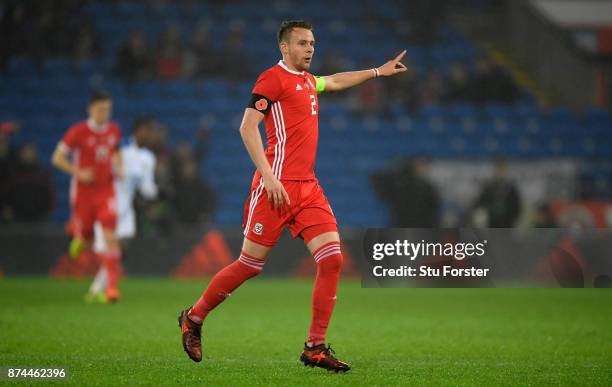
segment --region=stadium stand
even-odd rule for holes
[[[23,128],[12,140],[16,143],[33,140],[38,146],[43,159],[48,161],[55,145],[68,126],[83,116],[87,97],[93,88],[103,88],[111,92],[115,100],[114,118],[126,129],[138,114],[151,113],[169,128],[169,141],[174,144],[192,140],[198,128],[204,125],[211,130],[208,151],[201,162],[201,172],[220,195],[214,222],[221,226],[241,224],[242,208],[253,168],[238,134],[238,126],[256,74],[278,61],[275,31],[281,20],[298,16],[314,22],[319,64],[329,53],[340,53],[348,69],[354,69],[366,63],[381,62],[406,46],[410,64],[417,82],[433,71],[447,80],[452,62],[464,62],[470,75],[476,72],[481,52],[458,31],[443,22],[433,45],[419,45],[404,39],[394,26],[403,18],[389,2],[378,2],[374,8],[369,2],[358,2],[347,8],[339,1],[312,0],[325,6],[312,6],[312,2],[285,7],[281,1],[270,7],[261,7],[259,2],[209,4],[193,3],[188,10],[169,1],[157,7],[129,1],[111,2],[93,1],[80,8],[101,40],[101,55],[76,62],[71,58],[55,56],[41,62],[23,55],[12,56],[0,80],[0,121],[14,120]],[[387,223],[386,211],[373,192],[368,176],[397,157],[425,155],[437,158],[488,158],[502,156],[511,158],[532,159],[563,156],[577,158],[589,164],[581,173],[585,197],[609,197],[612,192],[612,166],[608,157],[612,153],[611,118],[606,111],[594,107],[578,114],[561,105],[540,110],[527,90],[521,90],[513,103],[463,101],[451,103],[417,104],[416,110],[411,110],[401,101],[386,97],[394,87],[384,81],[383,103],[391,105],[381,112],[365,116],[355,115],[355,97],[338,99],[333,96],[321,96],[320,134],[317,173],[342,225],[382,226]],[[120,79],[113,71],[118,51],[132,30],[141,30],[151,45],[168,26],[176,26],[186,47],[194,30],[204,22],[207,26],[212,51],[224,53],[226,37],[235,30],[243,31],[241,45],[245,61],[238,66],[246,75],[206,77],[191,79],[182,76],[164,81],[154,78],[127,83]],[[52,220],[65,221],[68,216],[68,177],[54,170],[53,175],[58,191],[58,202]],[[334,19],[335,10],[343,13],[342,23]],[[312,11],[326,9],[325,14]]]

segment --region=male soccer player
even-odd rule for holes
[[[318,134],[318,93],[344,90],[379,76],[389,76],[408,70],[401,62],[405,51],[378,68],[317,77],[308,72],[314,53],[314,40],[311,24],[303,21],[283,22],[278,33],[278,39],[282,60],[259,76],[241,124],[240,133],[247,150],[257,169],[252,182],[251,193],[245,204],[244,217],[244,240],[240,257],[215,275],[198,301],[191,307],[181,312],[179,319],[184,349],[192,360],[198,362],[202,360],[201,341],[201,326],[208,313],[223,301],[242,283],[260,273],[268,255],[283,230],[288,226],[294,237],[301,237],[317,263],[317,273],[312,296],[312,318],[309,335],[300,358],[304,364],[336,371],[349,371],[349,365],[337,359],[325,344],[325,336],[336,300],[336,292],[342,260],[339,236],[335,217],[314,173],[314,168]],[[268,148],[264,151],[258,125],[264,119]],[[265,192],[268,200],[261,196]]]
[[[112,109],[112,100],[108,94],[99,91],[92,94],[88,107],[89,119],[74,124],[67,132],[54,151],[52,161],[56,167],[72,176],[71,189],[72,223],[73,239],[71,249],[73,255],[79,255],[79,251],[90,248],[94,225],[97,220],[102,225],[106,248],[100,255],[108,274],[108,287],[105,295],[109,301],[117,301],[120,295],[117,286],[120,269],[120,249],[115,235],[116,217],[115,191],[113,184],[114,176],[122,177],[121,156],[117,150],[121,139],[121,132],[119,126],[110,120]]]
[[[135,212],[133,207],[134,195],[137,190],[146,199],[154,199],[157,195],[158,190],[154,179],[156,159],[153,153],[147,147],[151,146],[156,123],[152,117],[142,116],[135,120],[131,137],[128,144],[123,145],[120,151],[124,169],[123,174],[123,179],[116,179],[115,184],[118,218],[116,233],[123,255],[129,239],[133,238],[136,232],[136,225]],[[108,301],[104,292],[108,284],[108,275],[106,267],[102,264],[86,296],[87,301],[104,303]],[[100,222],[96,222],[94,229],[94,250],[98,255],[107,250]]]

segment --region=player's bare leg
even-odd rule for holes
[[[112,302],[118,301],[120,297],[120,293],[118,288],[119,278],[121,274],[121,251],[119,243],[116,237],[115,230],[110,228],[103,228],[102,232],[105,246],[104,251],[99,253],[99,255],[102,261],[107,274],[107,280],[106,297],[107,301]]]
[[[260,273],[271,247],[255,243],[245,238],[240,257],[217,273],[212,279],[198,301],[191,307],[181,311],[178,319],[182,334],[182,341],[184,350],[193,361],[198,362],[202,360],[201,337],[202,324],[208,313],[222,302],[237,288],[244,282]]]
[[[107,271],[105,266],[101,260],[100,254],[106,250],[106,246],[101,225],[97,222],[94,226],[94,234],[93,251],[99,264],[99,268],[93,280],[85,297],[85,301],[89,303],[106,303],[107,276]]]
[[[103,265],[98,271],[88,291],[84,297],[85,301],[89,303],[106,303],[107,301],[106,296],[104,292],[106,288],[106,270]],[[80,257],[83,252],[90,251],[97,255],[93,247],[93,242],[90,240],[75,236],[71,242],[70,249],[70,255],[72,258],[75,253],[74,259]],[[78,245],[78,251],[74,250],[76,245]]]
[[[336,294],[340,271],[342,264],[342,257],[339,234],[335,232],[325,232],[315,237],[307,243],[307,247],[313,256],[317,265],[317,275],[313,289],[312,304],[312,319],[309,336],[302,352],[300,359],[304,365],[312,367],[319,367],[337,372],[351,370],[349,365],[335,358],[333,350],[325,344],[325,336],[336,300]]]
[[[106,303],[107,301],[105,293],[107,286],[107,271],[105,266],[100,266],[96,275],[90,286],[88,293],[85,296],[85,301],[89,303]]]
[[[107,301],[106,291],[108,287],[108,273],[106,265],[102,262],[91,284],[88,292],[85,296],[85,300],[90,303],[106,303]],[[95,237],[94,248],[97,257],[99,256],[107,250],[103,234],[103,229],[97,224],[94,230]],[[125,252],[129,243],[128,239],[119,239],[120,252]],[[124,258],[124,254],[122,254],[122,259]]]

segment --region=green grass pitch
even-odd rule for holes
[[[298,360],[310,319],[310,281],[255,279],[246,284],[208,318],[203,331],[204,362],[191,363],[183,352],[176,318],[180,309],[196,299],[203,288],[205,281],[175,281],[167,279],[129,279],[123,282],[123,301],[115,305],[88,305],[81,300],[88,283],[84,281],[62,281],[39,278],[6,278],[0,280],[0,366],[67,366],[71,375],[68,382],[58,380],[57,385],[188,385],[235,386],[272,385],[285,386],[318,385],[421,385],[442,386],[612,385],[612,292],[603,289],[363,289],[355,282],[341,282],[336,310],[328,336],[339,357],[353,365],[348,374],[336,374],[303,366]],[[16,385],[40,384],[20,381]]]

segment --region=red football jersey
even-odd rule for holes
[[[60,144],[65,150],[73,152],[73,160],[79,168],[92,168],[94,172],[94,180],[88,184],[78,181],[74,187],[77,191],[72,194],[77,195],[81,192],[85,191],[88,195],[96,192],[105,193],[113,190],[113,167],[111,159],[112,154],[117,150],[121,140],[121,132],[119,127],[115,122],[110,122],[101,128],[94,128],[94,125],[86,121],[81,121],[72,126],[65,135]]]
[[[276,177],[282,180],[309,180],[315,178],[314,169],[318,138],[318,100],[315,77],[306,71],[298,72],[287,68],[284,62],[280,61],[277,65],[263,72],[259,77],[251,93],[263,96],[271,101],[271,107],[265,114],[264,121],[268,146],[265,152],[268,160]],[[262,99],[255,104],[256,109],[263,111],[268,108],[266,99]],[[253,180],[257,180],[261,177],[257,171]]]

